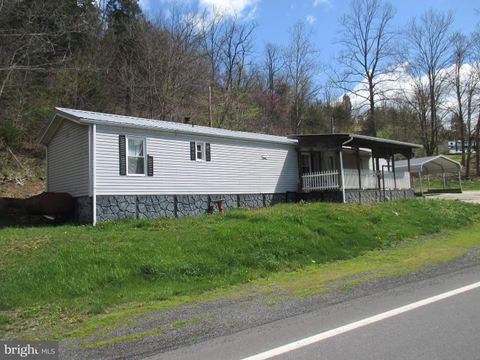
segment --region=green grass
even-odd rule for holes
[[[225,216],[216,215],[185,218],[119,222],[100,224],[95,228],[87,226],[72,226],[33,228],[8,228],[0,230],[0,314],[6,318],[4,329],[13,330],[9,320],[40,319],[43,327],[53,326],[58,320],[73,324],[85,321],[86,317],[96,318],[93,323],[85,322],[82,330],[71,332],[72,336],[81,336],[91,333],[100,326],[114,323],[149,308],[136,309],[128,304],[155,302],[155,308],[194,299],[207,290],[219,289],[261,278],[280,271],[285,272],[301,269],[313,264],[324,264],[338,260],[352,259],[369,251],[389,248],[398,245],[403,240],[469,225],[479,218],[480,207],[459,202],[412,200],[360,206],[352,205],[318,203],[312,204],[285,204],[266,209],[228,211]],[[124,304],[126,308],[118,313],[108,313],[109,309]]]
[[[445,189],[442,177],[434,177],[432,176],[429,183],[426,178],[423,178],[422,184],[424,192],[430,189]],[[468,180],[462,179],[462,190],[467,191],[476,191],[480,190],[480,179],[474,178],[475,179]],[[446,182],[446,189],[459,189],[460,187],[458,180],[455,176],[450,176]],[[419,193],[420,189],[420,183],[418,177],[414,177],[414,187]]]
[[[480,190],[480,183],[479,179],[475,179],[477,180],[468,180],[470,181],[464,180],[462,182],[462,189],[466,191],[476,191]]]
[[[109,345],[125,341],[129,341],[142,338],[146,336],[159,334],[164,332],[170,329],[178,329],[183,327],[189,324],[192,324],[200,321],[203,319],[200,317],[195,317],[190,319],[176,321],[170,324],[158,326],[159,327],[138,332],[133,332],[129,334],[106,339],[92,342],[89,342],[84,345],[84,347],[89,348],[93,348],[101,346]]]

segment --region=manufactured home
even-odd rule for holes
[[[41,143],[46,146],[46,192],[66,192],[76,198],[78,221],[84,223],[131,217],[136,218],[171,217],[202,213],[214,210],[214,204],[221,200],[226,208],[266,206],[281,202],[297,201],[301,199],[347,202],[377,201],[412,196],[409,171],[395,171],[395,155],[401,154],[408,162],[419,145],[352,134],[297,135],[286,137],[228,130],[195,125],[61,108],[56,108],[53,117],[41,138]]]

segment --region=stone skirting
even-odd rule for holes
[[[128,218],[143,219],[165,217],[177,217],[208,213],[213,213],[218,211],[217,200],[223,200],[225,209],[244,208],[259,208],[287,202],[288,196],[284,193],[276,193],[274,194],[236,194],[214,195],[98,195],[96,207],[97,215],[97,221],[104,221]]]
[[[105,221],[128,218],[139,219],[146,219],[164,217],[177,217],[218,212],[217,201],[223,200],[225,209],[246,208],[257,208],[266,207],[281,203],[292,203],[306,201],[342,202],[342,191],[325,191],[323,192],[299,193],[294,192],[267,194],[235,194],[213,195],[98,195],[96,205],[97,221]],[[345,190],[345,199],[347,203],[368,203],[409,198],[414,196],[413,190]],[[93,219],[92,197],[79,197],[77,201],[76,221],[81,224],[91,224]]]
[[[385,190],[372,189],[368,190],[345,190],[345,203],[371,203],[385,201],[397,200],[409,198],[414,197],[414,191],[410,189],[404,190]]]
[[[370,189],[366,190],[345,190],[345,203],[370,203],[404,199],[414,197],[414,191],[410,189],[406,190],[387,190]],[[309,201],[336,202],[342,202],[343,198],[342,191],[336,191],[328,191],[304,193],[298,194],[298,200]]]

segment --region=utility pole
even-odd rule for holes
[[[213,127],[212,109],[212,90],[211,86],[209,86],[208,91],[208,97],[209,115],[209,126],[212,127]]]

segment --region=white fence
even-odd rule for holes
[[[337,169],[332,171],[325,171],[309,173],[302,176],[302,189],[306,192],[318,190],[322,190],[339,189],[339,177]]]
[[[302,190],[306,192],[336,189],[340,189],[340,179],[338,170],[332,170],[328,171],[309,173],[302,176]],[[396,172],[396,182],[392,172],[384,172],[380,179],[381,181],[381,188],[390,189],[410,189],[410,174],[407,172]],[[378,177],[376,172],[369,170],[362,170],[360,176],[362,189],[378,189]],[[359,182],[359,177],[358,170],[354,169],[344,169],[344,173],[345,189],[360,189]]]

